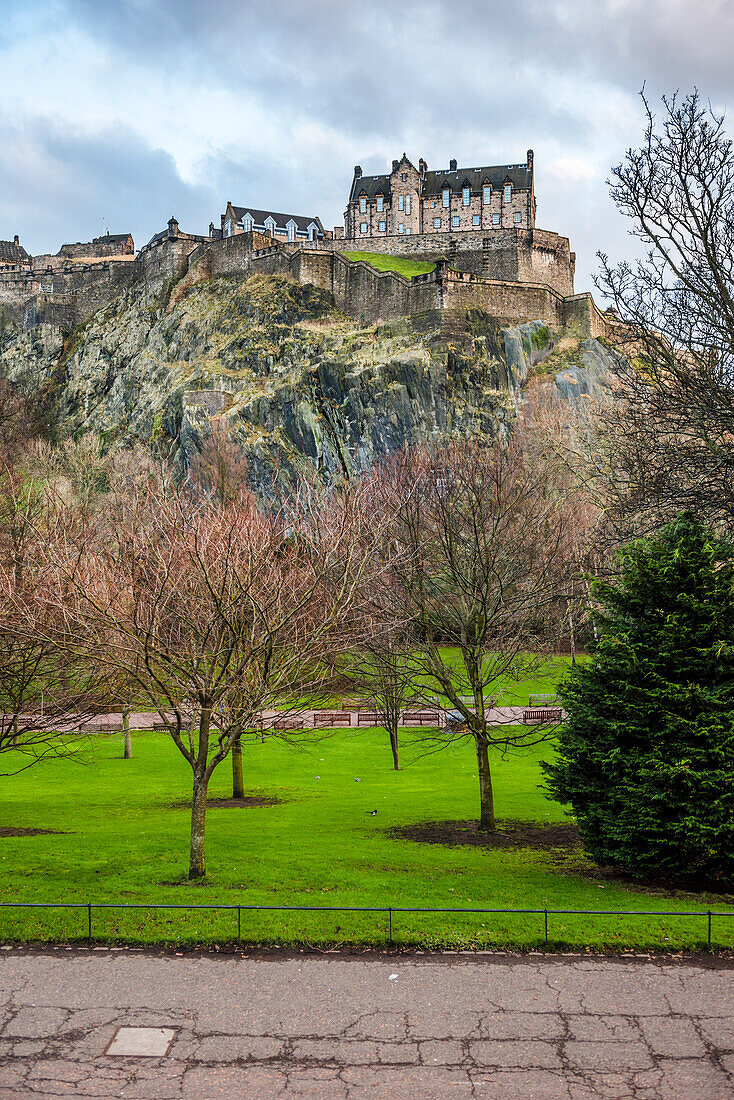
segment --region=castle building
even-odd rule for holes
[[[344,236],[358,239],[402,235],[490,231],[515,228],[533,229],[535,224],[535,206],[533,171],[533,150],[528,150],[526,164],[460,168],[452,158],[448,170],[429,171],[426,163],[421,157],[417,169],[404,153],[400,160],[393,160],[391,174],[364,176],[360,165],[356,166],[345,217]]]
[[[0,240],[0,269],[7,270],[30,270],[32,265],[32,258],[20,244],[17,233],[12,241],[6,241]]]
[[[228,201],[225,213],[221,215],[221,228],[216,236],[225,238],[244,232],[255,231],[272,237],[290,241],[303,240],[323,240],[325,231],[319,218],[300,215],[287,214],[247,207],[235,206]],[[210,235],[214,236],[215,232],[213,222],[210,226]]]

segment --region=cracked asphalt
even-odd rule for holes
[[[282,954],[172,956],[141,951],[100,949],[12,950],[0,954],[0,1099],[56,1096],[182,1100],[221,1097],[306,1097],[310,1100],[493,1098],[500,1100],[622,1100],[716,1100],[734,1095],[734,962],[698,959],[611,959],[571,956]],[[105,1053],[120,1026],[172,1027],[177,1032],[166,1058],[116,1057]]]

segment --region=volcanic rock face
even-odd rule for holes
[[[6,341],[0,352],[0,372],[30,393],[43,392],[51,401],[58,435],[95,431],[106,441],[155,441],[183,468],[216,420],[244,445],[254,480],[263,484],[311,461],[325,473],[358,472],[410,441],[435,441],[445,438],[491,437],[508,430],[529,380],[536,377],[548,401],[576,400],[583,394],[599,395],[611,363],[611,353],[595,340],[555,342],[546,326],[537,321],[507,330],[479,310],[470,311],[458,329],[437,312],[369,327],[337,315],[326,292],[279,277],[254,276],[245,282],[224,277],[195,284],[179,299],[152,296],[143,288],[132,288],[68,338],[46,325]]]

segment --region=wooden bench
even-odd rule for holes
[[[379,712],[361,709],[357,713],[357,726],[376,726],[381,724],[382,718]]]
[[[281,731],[303,729],[305,724],[303,717],[285,717],[283,718],[273,718],[270,728]]]
[[[524,710],[523,715],[523,723],[538,722],[557,722],[562,720],[563,712],[561,707],[532,707]]]
[[[529,708],[540,707],[551,707],[560,705],[560,699],[558,695],[549,693],[550,694],[533,694],[529,695]]]
[[[327,728],[346,727],[351,726],[351,716],[350,712],[339,711],[339,712],[317,712],[314,712],[314,728]]]
[[[418,711],[406,711],[402,716],[402,725],[439,725],[441,720],[441,712],[436,710],[420,710]]]

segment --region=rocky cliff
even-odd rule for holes
[[[107,440],[155,441],[183,469],[216,418],[244,445],[255,480],[268,481],[276,465],[283,475],[309,458],[325,472],[358,472],[410,440],[438,440],[443,437],[491,436],[508,429],[528,384],[542,385],[546,401],[571,400],[603,390],[612,354],[597,341],[564,338],[557,344],[547,326],[535,320],[516,328],[500,328],[488,314],[473,309],[460,318],[430,313],[369,327],[337,314],[327,293],[278,276],[254,276],[246,281],[221,277],[154,295],[142,287],[132,288],[69,337],[46,325],[7,339],[0,350],[0,374],[49,400],[56,432],[61,436],[94,431]]]

